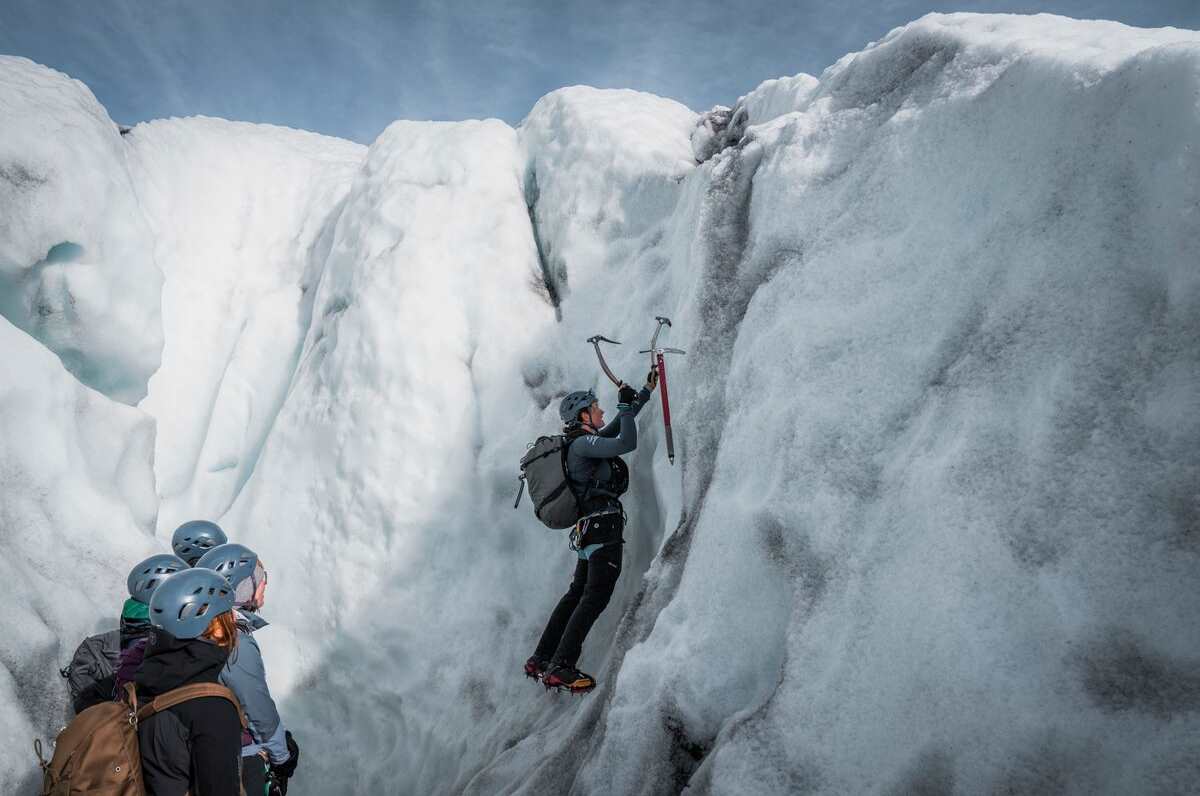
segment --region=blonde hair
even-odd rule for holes
[[[237,625],[232,611],[227,611],[213,618],[201,637],[210,640],[218,646],[230,652],[237,646]]]

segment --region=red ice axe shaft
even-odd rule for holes
[[[665,361],[662,353],[656,353],[659,382],[659,386],[668,456],[669,462],[673,465],[674,457],[674,451],[668,393]]]

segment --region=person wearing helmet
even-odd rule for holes
[[[147,603],[154,586],[170,573],[187,568],[183,561],[172,555],[155,555],[141,562],[133,568],[127,579],[129,595],[122,608],[119,628],[87,637],[77,647],[69,664],[60,671],[68,686],[74,711],[78,713],[94,705],[113,700],[118,693],[123,682],[128,682],[140,661],[141,647],[138,643],[150,630]]]
[[[267,571],[255,552],[240,544],[225,544],[208,550],[196,565],[211,569],[224,577],[233,590],[238,643],[238,647],[220,675],[220,681],[235,693],[242,705],[248,725],[242,736],[242,780],[246,793],[263,793],[268,781],[274,783],[286,794],[287,782],[294,773],[299,759],[299,747],[282,722],[268,685],[260,648],[252,633],[268,625],[257,613],[265,602]]]
[[[221,576],[207,569],[189,569],[169,576],[154,590],[148,607],[152,629],[143,660],[134,678],[140,705],[184,685],[216,682],[238,640],[233,610],[233,591]],[[232,796],[240,791],[240,721],[235,703],[217,696],[204,696],[185,701],[146,717],[137,724],[145,791],[156,796]]]
[[[195,566],[198,560],[210,549],[228,542],[227,535],[217,524],[206,520],[193,520],[182,524],[175,531],[172,538],[172,547],[175,554],[187,562],[188,566]]]
[[[610,600],[621,571],[625,515],[619,497],[628,487],[628,471],[620,456],[637,449],[636,417],[657,384],[657,372],[651,369],[645,386],[639,391],[624,383],[618,389],[618,416],[608,424],[592,390],[569,393],[559,404],[564,433],[574,437],[567,449],[565,460],[568,482],[580,503],[581,517],[570,537],[578,558],[571,583],[553,611],[533,655],[525,662],[525,675],[540,680],[548,688],[578,692],[590,691],[596,684],[593,677],[575,668],[586,636]]]
[[[126,578],[129,597],[124,603],[120,623],[120,656],[115,678],[113,697],[119,699],[126,683],[131,682],[143,659],[148,636],[152,627],[149,614],[149,603],[154,591],[169,575],[189,569],[187,563],[178,556],[171,554],[156,554],[137,564]]]

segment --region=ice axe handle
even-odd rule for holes
[[[665,434],[669,461],[673,466],[674,458],[674,451],[667,383],[665,360],[662,353],[656,353],[656,361],[659,377],[659,389],[662,406]]]

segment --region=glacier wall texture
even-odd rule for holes
[[[122,139],[83,86],[19,58],[0,61],[0,109],[30,132],[0,148],[5,343],[39,378],[0,382],[4,422],[78,451],[56,457],[16,443],[3,449],[4,545],[14,603],[61,589],[93,601],[68,615],[37,608],[5,634],[6,701],[22,717],[0,757],[5,783],[30,776],[22,738],[51,731],[62,709],[53,670],[86,628],[116,614],[125,567],[183,518],[210,515],[261,553],[273,577],[263,647],[285,719],[309,750],[294,786],[300,793],[772,793],[1181,792],[1193,784],[1200,703],[1200,491],[1200,152],[1200,34],[1049,17],[928,15],[813,76],[772,79],[728,107],[701,114],[650,94],[572,87],[543,97],[522,124],[396,122],[369,149],[298,131],[198,118],[141,124]],[[678,467],[666,464],[657,404],[644,409],[633,472],[623,578],[580,663],[602,681],[587,699],[554,698],[527,684],[518,671],[571,572],[566,542],[511,506],[523,444],[555,427],[558,395],[604,384],[584,339],[598,332],[624,342],[610,357],[622,377],[639,381],[654,314],[673,317],[671,379]],[[5,174],[71,174],[75,169],[113,200],[104,206],[50,201],[54,180],[18,190]],[[43,322],[32,296],[67,279],[86,313]],[[84,144],[51,148],[36,131],[69,126]],[[92,576],[76,584],[80,555]]]
[[[0,315],[52,350],[79,381],[120,401],[133,404],[145,395],[147,380],[159,366],[162,338],[158,309],[162,278],[153,257],[151,228],[134,195],[128,154],[116,126],[84,84],[21,58],[0,55],[0,118],[5,123],[0,149]]]

